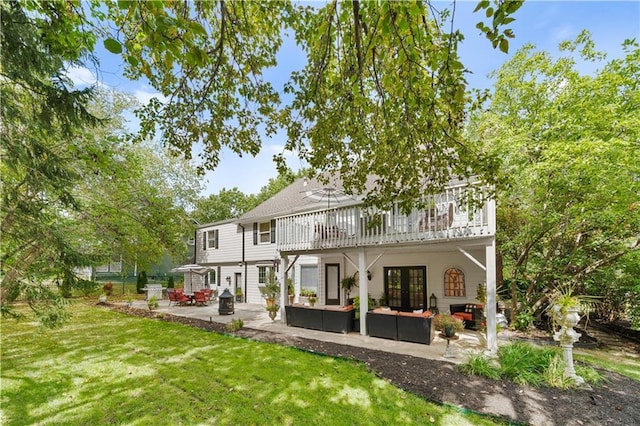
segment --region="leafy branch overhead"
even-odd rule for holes
[[[106,29],[104,45],[111,52],[122,55],[127,64],[126,74],[133,79],[145,76],[167,101],[154,100],[139,110],[143,138],[158,136],[173,150],[190,158],[194,144],[201,143],[200,170],[216,168],[221,148],[228,147],[235,153],[257,155],[264,140],[283,127],[289,135],[285,150],[296,152],[318,172],[340,173],[349,192],[362,192],[368,174],[380,177],[367,201],[384,205],[398,198],[406,207],[420,199],[424,191],[437,191],[453,177],[475,175],[492,182],[492,162],[460,136],[466,100],[465,68],[457,56],[457,44],[464,36],[448,27],[455,18],[455,2],[452,11],[439,11],[429,2],[330,2],[305,6],[288,2],[123,2],[111,3],[103,20],[116,26]],[[282,88],[264,79],[263,71],[276,65],[284,33],[290,34],[307,57],[306,67],[293,73]],[[493,44],[505,52],[512,30],[498,30],[514,20],[512,16],[522,2],[481,2],[477,5],[491,21],[482,27]],[[283,153],[275,157],[280,168],[285,166]],[[283,90],[290,101],[283,105],[279,90]]]

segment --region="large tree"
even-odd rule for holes
[[[540,312],[549,298],[558,290],[606,297],[604,311],[614,317],[624,313],[629,301],[638,301],[640,296],[636,265],[640,243],[640,163],[638,159],[640,147],[640,50],[635,41],[624,41],[626,56],[608,61],[605,54],[596,51],[588,33],[584,32],[575,41],[563,43],[561,47],[568,55],[554,60],[549,53],[536,51],[533,46],[525,46],[495,73],[496,81],[488,109],[478,116],[472,132],[486,143],[487,153],[501,159],[500,182],[498,189],[498,244],[511,294],[527,309]],[[578,72],[576,60],[597,62],[601,67],[593,76]]]
[[[437,192],[454,177],[476,175],[492,182],[492,168],[479,151],[462,139],[460,131],[465,119],[465,69],[457,54],[457,45],[464,35],[452,30],[455,9],[439,11],[428,1],[339,2],[335,0],[306,6],[288,1],[218,1],[198,2],[119,1],[106,3],[25,2],[31,14],[69,23],[70,30],[55,37],[67,37],[92,50],[98,34],[107,49],[124,57],[126,75],[133,79],[144,75],[153,87],[165,96],[167,103],[155,99],[139,111],[142,125],[141,139],[157,135],[172,149],[190,158],[194,144],[201,143],[203,147],[198,153],[202,170],[216,167],[223,146],[239,154],[257,154],[264,140],[284,126],[289,137],[285,148],[299,153],[318,172],[341,173],[347,191],[363,193],[367,175],[380,176],[366,200],[382,205],[398,200],[408,209],[421,201],[425,192]],[[276,55],[287,32],[307,55],[307,66],[292,75],[283,88],[291,102],[282,104],[278,88],[265,79],[264,70],[277,65]],[[506,52],[512,31],[506,27],[522,2],[481,0],[475,11],[482,11],[488,22],[477,25],[495,46]]]
[[[54,325],[64,318],[61,298],[51,289],[57,284],[64,289],[70,289],[77,283],[76,268],[102,263],[115,254],[144,263],[160,258],[164,251],[184,253],[184,240],[180,238],[185,209],[199,190],[193,171],[187,164],[170,159],[155,147],[133,146],[127,142],[122,115],[132,104],[130,98],[114,92],[105,92],[94,89],[74,90],[65,76],[65,65],[78,61],[86,52],[66,38],[47,38],[48,33],[35,31],[34,22],[49,30],[58,27],[58,23],[43,21],[25,14],[18,3],[1,4],[2,20],[2,63],[0,86],[2,101],[1,146],[2,206],[0,222],[2,236],[1,257],[0,306],[3,314],[11,313],[11,302],[20,296],[26,298],[45,324]]]

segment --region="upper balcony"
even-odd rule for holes
[[[476,207],[479,203],[470,200],[482,200],[483,190],[478,184],[470,189],[465,185],[447,187],[444,193],[428,196],[426,205],[433,206],[427,209],[415,209],[409,214],[404,214],[395,206],[389,210],[367,208],[362,205],[354,205],[307,212],[276,218],[277,249],[286,252],[300,252],[355,247],[389,245],[404,243],[433,242],[495,235],[495,203],[486,203],[481,207]]]

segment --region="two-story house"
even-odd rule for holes
[[[203,247],[197,252],[197,263],[212,268],[209,284],[240,289],[248,302],[260,302],[259,286],[263,283],[269,268],[275,268],[282,284],[289,278],[294,281],[297,295],[302,287],[316,290],[319,305],[339,305],[347,303],[347,295],[340,286],[342,278],[355,275],[357,288],[352,291],[351,297],[382,299],[391,308],[408,311],[432,308],[434,299],[440,312],[448,312],[450,304],[475,302],[478,284],[487,284],[487,343],[490,350],[496,349],[495,322],[495,203],[490,200],[480,206],[470,201],[483,198],[485,188],[478,182],[454,182],[442,194],[424,195],[430,208],[414,210],[407,214],[394,207],[386,211],[365,207],[358,197],[337,196],[340,191],[339,183],[325,185],[315,180],[300,179],[238,219],[201,226],[198,231]],[[366,334],[366,303],[361,303],[361,333]],[[282,286],[281,307],[286,304],[286,286]]]

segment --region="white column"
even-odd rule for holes
[[[289,266],[289,257],[286,255],[281,255],[280,275],[279,279],[280,283],[280,306],[281,322],[286,323],[285,311],[285,307],[287,300],[288,295],[287,288],[287,270]]]
[[[360,334],[367,336],[366,323],[366,314],[368,310],[368,284],[366,264],[366,256],[364,248],[361,248],[359,252],[358,264],[359,276],[359,282],[360,314]]]
[[[487,294],[485,310],[486,314],[487,342],[487,350],[492,354],[497,353],[496,306],[497,299],[496,294],[496,244],[495,240],[496,228],[496,203],[494,198],[487,201],[488,224],[489,232],[492,237],[490,244],[486,246],[486,288]]]

